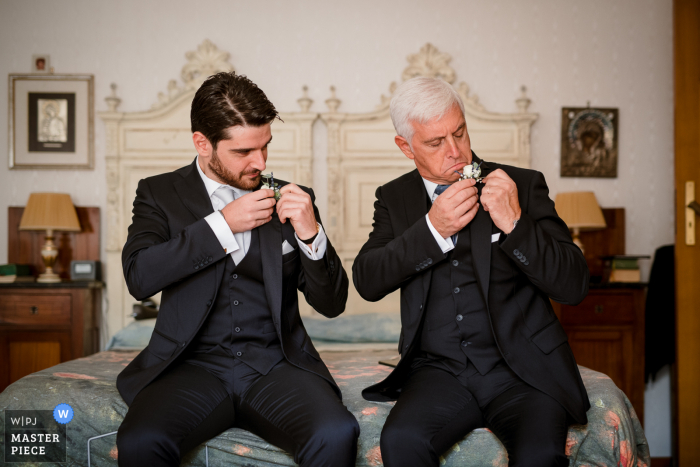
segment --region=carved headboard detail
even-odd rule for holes
[[[172,79],[167,86],[167,92],[158,94],[157,100],[149,110],[141,112],[118,112],[121,100],[116,93],[116,85],[112,84],[112,95],[105,99],[110,110],[98,114],[106,124],[107,204],[107,278],[109,305],[108,323],[110,336],[130,322],[128,316],[135,301],[126,288],[121,269],[121,250],[126,240],[127,229],[131,222],[132,205],[138,181],[143,178],[174,170],[191,163],[196,155],[191,137],[189,112],[193,96],[205,78],[218,72],[235,70],[229,62],[229,53],[218,49],[211,41],[205,40],[196,50],[185,53],[187,60],[181,71],[181,84]],[[272,126],[274,142],[269,149],[270,164],[267,171],[274,171],[276,177],[308,186],[312,186],[312,127],[319,114],[309,111],[313,102],[308,96],[304,87],[303,96],[298,100],[301,112],[280,112],[283,122],[275,121]]]
[[[376,110],[365,113],[338,113],[341,101],[336,95],[335,88],[331,87],[331,97],[325,101],[330,111],[321,115],[328,127],[328,214],[326,229],[349,274],[353,260],[368,237],[372,225],[374,194],[377,187],[415,168],[413,162],[405,157],[394,143],[395,131],[389,115],[389,101],[398,84],[394,82],[389,86],[390,96],[381,96],[381,101]],[[518,111],[514,113],[498,113],[487,110],[464,81],[455,86],[465,105],[465,116],[474,151],[485,160],[529,168],[531,159],[530,140],[531,125],[539,118],[537,114],[526,112],[531,101],[526,95],[526,87],[521,88],[522,95],[515,101]],[[457,80],[455,70],[449,65],[452,57],[428,43],[416,54],[408,55],[408,65],[402,73],[402,81],[417,76],[439,77],[454,86]],[[351,285],[347,313],[383,312],[399,312],[398,294],[394,294],[377,303],[369,303],[361,299]]]

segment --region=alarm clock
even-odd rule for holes
[[[72,260],[70,268],[70,277],[72,281],[101,281],[101,267],[99,261],[87,260]]]

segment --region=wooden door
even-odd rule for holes
[[[676,291],[677,361],[676,365],[677,383],[677,453],[678,465],[685,467],[697,465],[700,457],[700,233],[696,227],[700,216],[686,217],[686,182],[694,182],[696,188],[689,194],[700,201],[700,0],[674,0],[674,57],[675,79],[675,176],[676,198]],[[689,219],[692,223],[692,229],[695,236],[695,244],[687,244],[686,229]]]

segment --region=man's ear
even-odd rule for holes
[[[405,138],[401,136],[397,135],[395,138],[395,143],[404,154],[408,158],[412,160],[415,158],[410,146]]]
[[[192,137],[195,148],[200,157],[210,157],[213,151],[213,147],[207,137],[206,138],[201,132],[197,131],[193,133]]]

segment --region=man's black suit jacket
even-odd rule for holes
[[[122,254],[123,270],[129,291],[137,299],[142,300],[162,291],[161,305],[153,334],[148,345],[117,377],[117,388],[129,406],[136,395],[170,365],[191,343],[212,309],[221,283],[227,255],[204,217],[213,212],[212,204],[196,166],[196,158],[194,163],[175,171],[141,180],[138,185],[133,210],[133,218]],[[291,222],[282,225],[275,210],[271,221],[259,227],[259,234],[266,296],[285,357],[292,364],[323,377],[331,383],[340,396],[340,391],[310,340],[300,318],[298,306],[297,289],[302,291],[307,301],[320,313],[328,317],[335,317],[344,311],[349,281],[337,254],[329,241],[323,259],[313,261],[300,251]],[[295,250],[283,256],[282,246],[285,239]],[[300,187],[309,194],[314,201],[312,189]],[[314,204],[316,219],[320,222],[318,211]]]
[[[522,213],[518,225],[507,237],[501,233],[500,240],[492,244],[492,234],[499,231],[481,205],[469,228],[477,282],[485,300],[493,334],[503,358],[516,374],[526,382],[557,400],[578,423],[586,423],[589,401],[565,333],[552,308],[549,298],[564,304],[578,304],[588,293],[589,273],[583,254],[573,242],[566,225],[557,215],[542,174],[536,171],[483,162],[482,176],[500,167],[516,182]],[[353,281],[360,295],[367,300],[375,302],[400,287],[402,331],[399,348],[402,358],[395,370],[384,380],[364,390],[363,395],[367,400],[384,401],[397,399],[415,353],[420,347],[419,340],[431,278],[431,268],[446,259],[429,229],[425,216],[429,210],[429,202],[421,175],[415,170],[377,188],[373,230],[353,264]]]

